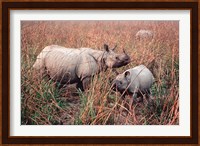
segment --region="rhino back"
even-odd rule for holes
[[[50,51],[46,56],[45,63],[45,65],[50,75],[50,77],[54,79],[54,80],[61,81],[61,79],[63,83],[69,82],[72,83],[76,82],[80,79],[81,80],[85,78],[86,77],[90,77],[95,74],[98,73],[98,65],[94,58],[90,55],[88,53],[88,48],[85,52],[84,49],[73,49],[61,47],[57,47]]]
[[[58,81],[62,81],[63,83],[72,82],[72,83],[77,81],[75,80],[78,80],[78,78],[76,74],[76,67],[80,58],[79,56],[80,52],[78,49],[71,49],[57,46],[48,53],[45,58],[45,66],[51,78]]]
[[[139,86],[137,87],[141,90],[145,90],[150,88],[153,83],[154,79],[152,74],[148,68],[145,67],[147,66],[141,65],[136,67],[132,69],[131,70],[131,77],[132,87]]]
[[[37,58],[33,66],[34,69],[39,70],[44,69],[45,65],[44,67],[45,63],[44,65],[44,60],[47,54],[51,51],[52,47],[50,46],[48,46],[44,48],[37,57]]]
[[[84,53],[82,53],[79,61],[78,64],[76,72],[77,72],[77,75],[81,80],[87,77],[90,77],[94,75],[99,72],[99,69],[97,61],[90,55],[86,52]]]

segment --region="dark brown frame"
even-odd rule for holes
[[[2,84],[2,125],[2,143],[7,144],[79,144],[83,143],[88,144],[134,144],[132,143],[141,144],[167,144],[171,143],[176,144],[193,144],[198,143],[198,2],[133,2],[2,2]],[[123,137],[120,136],[116,137],[93,137],[95,136],[87,137],[68,137],[29,137],[9,136],[9,132],[10,128],[9,125],[10,121],[9,118],[10,114],[9,108],[10,77],[9,79],[10,73],[9,67],[10,67],[9,29],[9,11],[12,9],[51,9],[55,10],[60,9],[122,9],[144,9],[142,10],[151,9],[170,9],[176,10],[185,9],[190,10],[191,14],[191,51],[191,59],[190,63],[191,67],[190,71],[191,75],[190,79],[191,83],[190,87],[191,93],[191,120],[191,136],[187,136],[173,137],[172,136],[166,137],[133,137],[129,136]]]

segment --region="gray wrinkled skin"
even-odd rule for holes
[[[145,93],[149,94],[150,93],[149,90],[152,85],[154,81],[154,79],[153,75],[149,69],[145,66],[144,65],[140,65],[133,68],[127,70],[123,73],[118,75],[114,81],[113,82],[113,87],[114,87],[121,93],[122,93],[126,90],[128,94],[134,96],[132,97],[137,97],[137,94],[140,93]]]
[[[55,45],[51,45],[44,48],[41,53],[37,56],[37,59],[33,67],[36,70],[42,75],[46,73],[50,76],[50,78],[62,84],[67,84],[78,83],[78,87],[84,90],[89,82],[91,77],[101,71],[105,71],[108,68],[117,68],[126,65],[130,62],[130,58],[125,52],[121,54],[114,53],[114,49],[109,49],[107,45],[104,45],[104,51],[94,50],[90,48],[83,48],[77,49],[71,48],[67,48]]]
[[[149,30],[146,30],[142,29],[138,31],[135,36],[136,36],[136,39],[142,40],[146,39],[144,40],[148,39],[152,39],[154,34],[153,31]]]

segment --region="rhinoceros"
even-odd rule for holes
[[[113,89],[118,91],[122,94],[126,95],[127,94],[131,96],[133,98],[138,97],[144,94],[148,97],[148,96],[150,93],[150,88],[152,85],[154,81],[154,77],[150,70],[145,66],[144,65],[140,65],[133,68],[127,70],[121,74],[118,75],[115,80],[114,80],[112,85]],[[141,101],[143,101],[143,95],[140,100]]]
[[[146,30],[142,29],[138,31],[135,36],[136,36],[136,39],[141,40],[147,40],[152,39],[154,34],[153,31],[149,30]]]
[[[109,49],[108,45],[104,44],[104,51],[96,50],[89,48],[81,48],[77,49],[73,48],[66,48],[61,46],[55,45],[53,45],[45,47],[37,57],[36,61],[33,66],[34,69],[40,72],[40,74],[48,74],[51,79],[62,84],[70,84],[77,83],[77,88],[79,88],[83,91],[87,88],[90,81],[92,77],[102,71],[106,71],[108,67],[109,68],[117,68],[126,65],[130,62],[130,58],[126,53],[124,50],[122,54],[118,54],[113,51],[116,47],[116,45],[113,49]]]

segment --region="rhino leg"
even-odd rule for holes
[[[143,102],[143,98],[144,94],[139,90],[137,93],[137,96],[135,98],[137,102],[137,103],[142,102]]]
[[[122,100],[125,100],[126,94],[124,91],[120,91],[121,96]]]
[[[142,102],[143,104],[143,96],[139,96],[137,99],[137,102]]]
[[[132,106],[134,101],[133,97],[129,95],[130,99],[129,104],[129,110],[132,110]]]
[[[145,96],[148,103],[151,102],[152,102],[152,100],[150,96],[151,96],[151,93],[149,89],[145,91],[146,96]]]
[[[142,102],[143,104],[144,98],[147,100],[148,103],[150,97],[149,94],[150,96],[150,91],[148,88],[147,90],[139,91],[138,96],[138,102]]]
[[[76,88],[82,90],[80,91],[84,91],[83,85],[82,81],[79,81],[76,86]]]
[[[150,97],[149,94],[150,96],[150,91],[148,90],[145,91],[145,96],[147,100],[148,101]]]
[[[85,77],[87,78],[82,79],[82,81],[79,81],[76,86],[76,88],[81,90],[82,91],[86,91],[84,90],[88,89],[91,79],[90,77]]]
[[[129,110],[132,110],[132,106],[136,99],[138,95],[138,89],[136,87],[133,94],[129,94],[130,99],[129,102]]]
[[[134,92],[133,90],[132,98],[135,99],[138,97],[138,91],[139,91],[138,87],[135,87]]]
[[[89,85],[91,81],[91,77],[85,77],[82,81],[83,89],[85,90],[89,88]]]
[[[56,82],[56,86],[59,90],[60,89],[67,87],[67,84],[63,84],[59,82]]]

